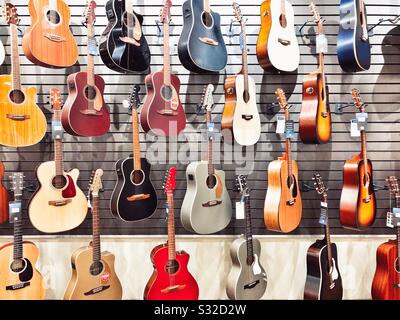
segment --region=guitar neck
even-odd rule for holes
[[[332,252],[331,239],[330,230],[328,213],[328,209],[326,207],[326,223],[324,226],[325,236],[327,248],[328,262],[329,270],[331,270],[332,266]],[[326,204],[328,200],[326,195],[324,195],[324,198],[323,200]]]
[[[245,230],[245,234],[247,246],[247,263],[248,265],[252,265],[254,261],[254,254],[253,241],[252,228],[251,213],[250,196],[246,196],[245,199],[246,225]]]
[[[98,196],[93,196],[92,203],[92,216],[93,238],[92,242],[93,250],[93,262],[99,262],[101,259],[101,254],[100,233],[100,227],[99,206],[99,196],[97,195]]]
[[[133,140],[133,167],[135,171],[141,170],[141,157],[140,142],[139,129],[139,125],[138,114],[136,110],[132,110],[132,120]]]
[[[242,45],[242,70],[244,78],[244,90],[245,92],[249,92],[249,83],[248,64],[248,57],[247,48],[246,29],[246,25],[243,21],[241,25],[242,31],[241,37]]]
[[[90,47],[89,49],[90,44],[90,40],[95,38],[94,25],[92,24],[88,24],[87,27],[88,32],[87,35],[87,41],[88,39],[87,48],[88,49],[87,56],[87,82],[88,86],[94,87],[95,85],[95,74],[94,57],[90,52]]]
[[[286,138],[286,152],[288,175],[290,177],[294,176],[293,175],[292,160],[291,141],[289,138]],[[289,121],[289,111],[287,107],[285,110],[285,117],[286,121]]]
[[[21,90],[20,68],[19,52],[18,37],[18,29],[17,25],[13,24],[10,24],[11,42],[11,56],[12,70],[13,90]]]
[[[176,255],[175,236],[174,207],[174,203],[173,194],[171,193],[172,194],[167,194],[168,216],[168,257],[169,261],[175,261],[176,259]]]
[[[13,235],[14,239],[13,246],[13,259],[15,260],[19,260],[23,258],[23,240],[22,223],[22,219],[20,216],[19,218],[14,220],[14,230]],[[17,202],[21,202],[21,197],[15,197],[15,201]]]
[[[215,170],[213,160],[213,140],[208,128],[207,127],[208,141],[208,175],[210,176],[215,174]],[[207,124],[210,124],[211,122],[211,112],[209,111],[207,111],[206,116],[207,120]]]
[[[133,14],[133,5],[131,0],[125,0],[125,11],[129,14]]]
[[[286,0],[281,0],[281,14],[283,17],[286,16]]]
[[[205,12],[210,13],[211,11],[210,7],[209,0],[203,0],[203,7]]]
[[[364,166],[364,173],[366,177],[368,174],[368,165],[367,150],[366,133],[365,129],[362,129],[361,132],[361,147],[363,160]]]
[[[56,137],[54,140],[54,158],[56,170],[56,176],[62,176],[64,173],[63,149],[63,142],[61,137]],[[54,120],[59,123],[61,123],[61,110],[55,110],[54,113]]]
[[[170,36],[169,31],[170,33],[169,23],[165,21],[163,24],[164,40],[164,54],[163,63],[164,81],[164,85],[166,86],[170,86],[171,84],[171,67],[170,46]]]

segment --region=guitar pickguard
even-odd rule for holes
[[[63,198],[67,199],[74,198],[76,195],[76,189],[74,181],[71,176],[67,175],[67,179],[68,181],[67,186],[62,192],[62,194]]]

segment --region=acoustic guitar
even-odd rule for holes
[[[267,284],[267,279],[265,271],[260,262],[261,244],[259,240],[253,238],[252,233],[251,211],[250,202],[250,191],[247,185],[247,178],[241,175],[236,178],[234,189],[235,192],[240,192],[242,196],[241,202],[245,205],[245,235],[238,238],[231,245],[230,250],[230,254],[232,262],[232,268],[228,276],[226,291],[228,297],[232,300],[258,300],[262,298],[266,290]]]
[[[88,0],[87,8],[84,13],[84,20],[83,24],[87,26],[87,70],[69,75],[67,79],[69,94],[62,111],[62,124],[65,130],[71,135],[88,137],[101,136],[108,132],[110,125],[110,117],[107,105],[105,104],[103,95],[104,93],[105,82],[101,76],[95,74],[95,69],[94,58],[97,54],[97,45],[95,37],[94,25],[96,18],[95,12],[96,2]]]
[[[254,79],[248,75],[248,58],[246,38],[246,20],[243,16],[239,5],[234,1],[233,6],[235,18],[241,25],[240,45],[242,52],[242,69],[241,73],[233,77],[227,77],[225,84],[225,90],[226,102],[223,113],[221,122],[223,130],[231,130],[235,140],[239,145],[246,146],[250,146],[256,144],[260,138],[261,134],[261,122],[257,106],[256,95],[256,88]]]
[[[33,63],[40,66],[52,68],[64,68],[69,67],[75,64],[78,58],[78,47],[69,26],[70,20],[70,10],[67,4],[61,0],[30,0],[28,4],[29,12],[32,19],[31,25],[25,32],[22,43],[25,56]]]
[[[171,73],[170,36],[171,8],[172,4],[171,0],[164,0],[164,4],[160,16],[160,20],[163,24],[164,43],[163,47],[164,51],[163,64],[163,70],[148,75],[145,79],[147,94],[140,116],[140,121],[143,129],[146,133],[150,132],[157,135],[170,137],[179,135],[186,128],[186,115],[179,97],[180,81],[178,77]]]
[[[232,214],[232,207],[230,198],[225,183],[225,172],[221,170],[215,170],[213,158],[214,126],[211,117],[211,111],[214,104],[213,97],[214,85],[208,85],[205,90],[202,103],[201,102],[202,109],[206,111],[208,143],[208,161],[194,162],[189,164],[186,171],[187,189],[182,205],[181,212],[181,220],[182,224],[187,230],[201,234],[209,234],[218,232],[224,229],[229,224]]]
[[[72,275],[64,296],[64,300],[121,300],[122,296],[122,287],[114,268],[115,255],[107,251],[101,251],[100,230],[99,201],[99,193],[102,188],[102,183],[101,178],[103,174],[103,170],[98,168],[92,175],[90,180],[89,193],[88,198],[91,204],[93,236],[93,239],[89,246],[81,247],[74,252],[71,259],[72,271]]]
[[[194,72],[218,72],[222,70],[226,67],[228,58],[227,51],[221,29],[220,16],[219,14],[211,10],[209,0],[188,0],[183,3],[183,27],[178,46],[178,50],[179,58],[183,66],[187,69]]]
[[[126,221],[136,221],[146,219],[153,215],[157,207],[157,195],[150,178],[151,166],[145,158],[141,158],[139,130],[138,114],[137,110],[140,106],[140,100],[138,95],[140,88],[139,86],[132,86],[129,103],[129,107],[132,112],[133,155],[117,161],[115,167],[117,178],[117,183],[113,191],[110,204],[111,210],[114,216]]]
[[[100,55],[102,60],[107,67],[115,71],[124,73],[133,72],[141,72],[145,71],[149,68],[151,59],[150,50],[142,29],[143,21],[143,16],[135,12],[131,0],[108,0],[105,7],[108,24],[101,37],[99,47]]]
[[[364,0],[340,0],[340,24],[337,41],[337,52],[339,64],[344,71],[349,72],[364,71],[370,69],[371,59],[371,51],[368,32],[368,27],[366,9]]]
[[[306,76],[303,82],[303,97],[299,123],[299,134],[303,143],[308,144],[321,144],[329,142],[331,135],[331,116],[329,104],[329,93],[324,70],[324,54],[327,53],[327,41],[324,45],[326,38],[323,32],[323,22],[317,9],[313,1],[311,4],[311,8],[317,28],[317,52],[319,56],[319,67],[313,72]]]
[[[289,108],[283,89],[277,89],[276,94],[278,98],[281,109],[285,112],[286,130],[286,151],[283,156],[270,163],[268,169],[268,187],[264,207],[264,220],[266,227],[270,230],[287,233],[292,231],[298,227],[300,223],[302,215],[302,202],[298,180],[298,167],[296,161],[292,160],[291,145],[291,138],[288,129],[290,123],[289,118]]]
[[[388,212],[387,217],[387,226],[396,230],[396,240],[389,240],[378,247],[376,254],[376,267],[371,290],[372,298],[376,300],[400,300],[400,208],[400,191],[397,178],[392,176],[387,179],[391,196],[395,197],[395,207],[392,212]]]
[[[183,251],[177,252],[175,245],[174,201],[173,196],[173,192],[176,188],[176,184],[175,177],[177,172],[175,167],[171,167],[167,172],[164,184],[164,189],[167,198],[166,209],[168,217],[168,243],[160,245],[154,248],[151,253],[151,260],[154,266],[154,270],[145,288],[144,295],[144,300],[197,300],[199,296],[199,289],[196,281],[193,276],[189,273],[188,268],[189,254]]]
[[[21,85],[20,65],[18,49],[18,29],[19,19],[16,7],[10,3],[6,3],[3,8],[3,15],[10,27],[11,41],[11,75],[0,75],[0,144],[9,147],[23,147],[35,145],[43,138],[46,132],[47,123],[44,115],[36,103],[37,97],[37,93],[36,89],[32,87],[24,89]]]
[[[324,228],[325,234],[325,238],[321,240],[318,240],[309,247],[307,251],[307,274],[304,292],[304,300],[341,300],[343,295],[342,281],[338,265],[337,249],[336,244],[331,242],[330,230],[328,212],[328,190],[325,186],[320,175],[316,173],[313,178],[316,191],[321,196],[321,212],[319,222]]]
[[[365,126],[361,126],[361,153],[354,156],[345,162],[343,173],[343,187],[340,200],[340,223],[346,228],[361,230],[371,226],[375,220],[377,207],[373,179],[373,169],[371,161],[367,158],[367,145],[366,130]],[[361,113],[365,113],[365,105],[362,101],[359,93],[357,89],[353,89],[352,92],[354,103]]]
[[[13,173],[11,177],[12,190],[14,194],[14,201],[9,203],[10,210],[10,221],[14,226],[14,241],[4,245],[0,248],[0,300],[43,300],[46,292],[43,278],[39,271],[35,268],[39,255],[39,248],[32,242],[23,240],[22,197],[24,186],[24,177],[23,173]]]
[[[268,71],[277,70],[287,72],[293,72],[298,68],[300,60],[300,52],[295,30],[294,25],[294,11],[292,6],[287,0],[265,0],[260,7],[261,19],[261,27],[257,43],[256,50],[258,61],[262,68]]]
[[[0,224],[2,224],[8,221],[9,217],[9,205],[8,207],[9,199],[9,194],[2,181],[4,180],[4,174],[5,170],[4,165],[1,161],[0,164]]]
[[[63,132],[61,124],[61,107],[62,103],[60,91],[57,89],[52,89],[50,95],[50,102],[53,107],[54,111],[52,126],[52,133],[54,141],[54,161],[43,162],[36,170],[36,176],[39,182],[39,186],[29,203],[28,208],[29,217],[34,227],[40,231],[48,233],[54,233],[66,231],[73,229],[80,225],[85,219],[87,212],[87,202],[84,194],[77,185],[77,180],[79,176],[79,169],[74,169],[68,172],[64,171],[63,150],[63,144],[62,142]]]

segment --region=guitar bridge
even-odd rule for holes
[[[96,109],[91,110],[93,109],[87,109],[83,110],[80,110],[80,113],[84,115],[95,116],[102,116],[103,114],[103,112],[95,110]]]
[[[365,198],[363,200],[364,203],[369,203],[371,200],[371,198],[369,197]]]
[[[256,287],[260,282],[260,280],[257,280],[253,282],[245,285],[244,286],[245,291],[247,289],[252,289]]]
[[[213,207],[221,204],[223,202],[219,200],[211,200],[207,202],[202,204],[203,207]]]
[[[150,194],[140,194],[136,195],[133,195],[129,197],[127,197],[127,200],[131,202],[135,201],[144,200],[150,198]]]
[[[170,286],[166,288],[160,290],[161,292],[162,293],[167,294],[167,293],[179,291],[185,289],[186,285],[173,285],[175,286]]]
[[[288,40],[285,40],[280,38],[279,37],[278,42],[285,46],[287,46],[291,44],[292,43]]]
[[[173,110],[168,109],[164,109],[162,110],[158,110],[157,113],[161,115],[168,116],[177,116],[178,114],[179,113]]]
[[[48,203],[50,206],[61,207],[66,205],[72,202],[72,200],[71,199],[67,199],[65,200],[61,200],[49,201]]]
[[[29,117],[31,116],[27,115],[10,114],[8,114],[5,116],[9,119],[16,121],[23,121],[31,118]]]
[[[289,199],[286,203],[287,205],[292,206],[294,205],[296,200],[293,198],[291,199]]]
[[[213,39],[206,37],[199,37],[199,41],[209,45],[216,46],[220,45],[219,44],[218,42]]]
[[[43,36],[45,37],[51,41],[56,42],[62,42],[66,41],[65,37],[62,37],[58,35],[47,33]]]
[[[329,113],[327,112],[321,112],[321,116],[324,118],[327,118],[329,115]]]
[[[245,119],[243,120],[249,121],[253,119],[253,115],[242,115],[242,119]]]

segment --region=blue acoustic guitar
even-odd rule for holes
[[[364,71],[370,69],[371,57],[371,53],[368,32],[366,10],[364,0],[340,0],[340,26],[338,36],[337,51],[339,63],[342,69],[347,72]]]

